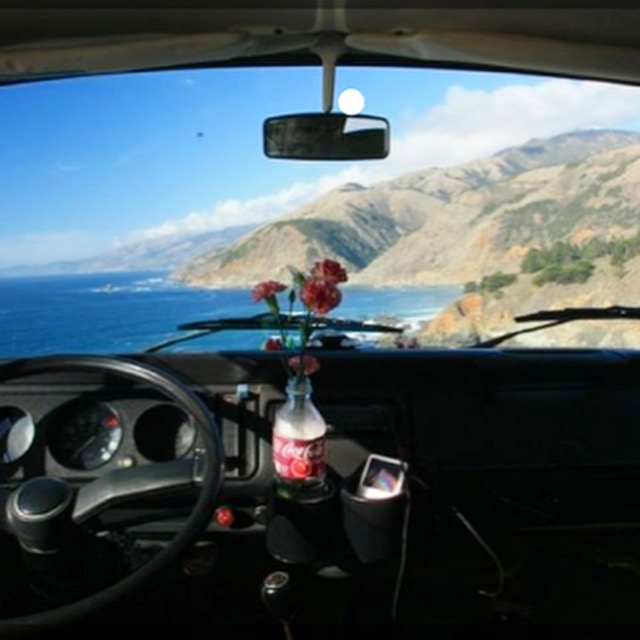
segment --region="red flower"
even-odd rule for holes
[[[332,284],[347,282],[348,279],[346,271],[337,261],[329,259],[323,259],[325,260],[316,262],[311,270],[311,277],[319,280],[323,280]]]
[[[340,304],[342,298],[342,294],[335,284],[326,280],[318,279],[310,279],[305,282],[300,291],[300,297],[304,304],[313,312],[319,315],[325,315]]]
[[[302,359],[303,365],[303,373],[305,376],[309,376],[316,372],[320,369],[320,364],[317,358],[309,355],[304,355]],[[301,356],[295,356],[288,359],[288,366],[296,373],[298,373],[301,365]]]
[[[263,345],[262,349],[269,351],[274,351],[281,350],[283,347],[282,341],[278,338],[268,338]]]
[[[287,286],[282,283],[272,280],[265,281],[258,284],[251,290],[251,297],[253,302],[257,302],[273,298],[276,294],[286,290]]]
[[[338,261],[326,259],[315,262],[308,275],[293,267],[289,267],[293,280],[288,297],[288,314],[282,314],[277,295],[289,288],[285,284],[270,279],[259,283],[251,290],[251,297],[254,302],[265,301],[281,334],[280,338],[273,337],[266,340],[262,348],[269,351],[281,350],[286,351],[293,349],[296,342],[289,334],[294,328],[299,331],[299,346],[297,355],[284,362],[287,375],[296,377],[297,382],[319,370],[320,364],[316,357],[305,355],[305,349],[314,325],[314,317],[324,316],[341,303],[342,295],[338,285],[348,280],[346,271]],[[302,303],[305,313],[298,319],[293,314],[293,308],[296,302]]]

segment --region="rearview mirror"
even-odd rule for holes
[[[385,118],[364,115],[352,116],[335,113],[313,113],[280,116],[267,119],[264,124],[264,152],[268,157],[276,158],[312,160],[360,160],[385,158],[389,152],[389,123]]]

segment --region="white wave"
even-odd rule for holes
[[[109,283],[108,284],[90,289],[91,292],[96,293],[112,293],[121,291],[124,289],[121,287],[117,287]]]
[[[151,277],[140,280],[134,281],[131,286],[144,286],[169,285],[169,282],[163,278],[159,277]]]

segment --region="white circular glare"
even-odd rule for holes
[[[347,115],[357,115],[363,110],[365,103],[365,99],[361,92],[356,89],[351,88],[343,91],[338,98],[338,106],[343,113]]]

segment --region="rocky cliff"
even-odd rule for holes
[[[285,278],[287,264],[308,265],[320,257],[330,256],[344,262],[352,275],[352,282],[377,286],[385,286],[463,283],[498,269],[515,270],[527,249],[561,239],[582,238],[599,234],[628,234],[640,218],[635,202],[638,198],[637,180],[640,134],[607,131],[573,132],[545,140],[537,140],[455,168],[430,168],[367,187],[350,183],[287,215],[254,231],[225,249],[206,254],[178,269],[174,276],[188,283],[207,286],[248,286],[265,277]]]
[[[424,326],[417,337],[419,344],[442,346],[467,346],[490,339],[505,333],[546,324],[542,322],[517,323],[514,318],[541,310],[571,307],[608,307],[618,305],[640,307],[640,256],[627,263],[625,271],[621,274],[605,260],[598,261],[598,268],[588,282],[569,284],[549,283],[541,287],[533,283],[534,276],[520,274],[518,280],[500,293],[482,292],[467,293],[450,305]],[[623,319],[600,321],[577,321],[518,336],[504,343],[509,346],[544,347],[576,346],[593,348],[602,347],[640,347],[640,321]]]

